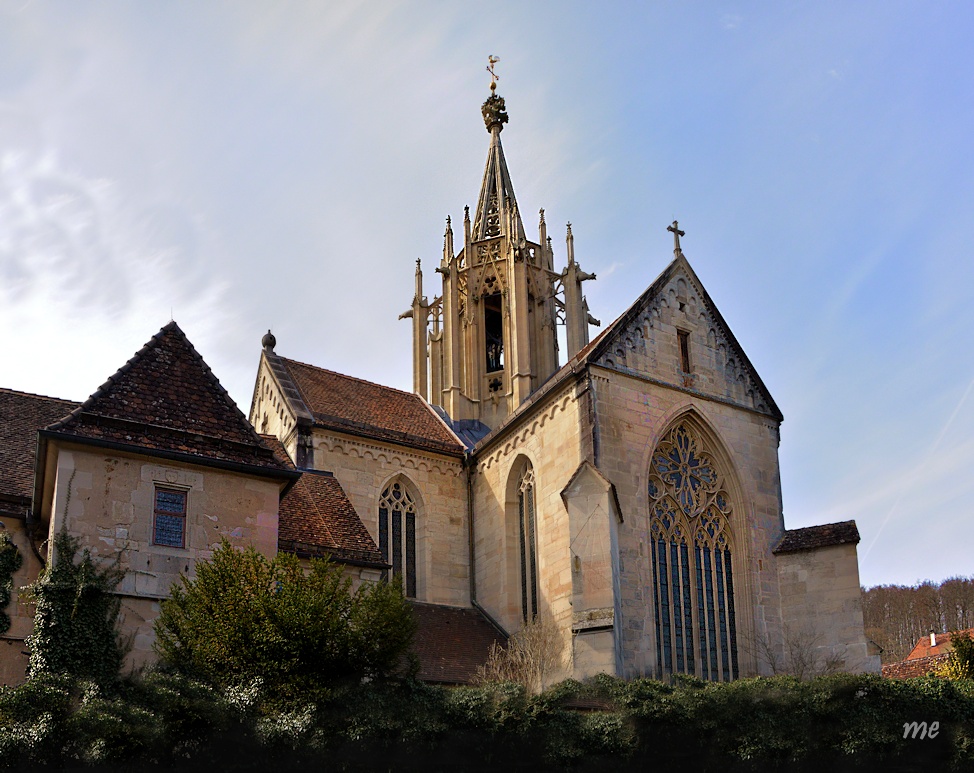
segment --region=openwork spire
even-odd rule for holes
[[[512,239],[523,238],[524,232],[499,134],[508,120],[504,98],[493,93],[483,104],[482,109],[485,125],[491,136],[489,150],[474,222],[473,237],[475,241],[497,237],[503,234]],[[509,233],[509,217],[513,227]]]

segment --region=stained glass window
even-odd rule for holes
[[[538,612],[538,590],[537,567],[535,499],[533,469],[527,465],[518,479],[518,537],[522,617],[525,622],[533,620]]]
[[[383,560],[387,563],[391,563],[393,575],[402,575],[405,595],[411,598],[416,598],[417,573],[416,562],[416,509],[413,499],[401,481],[395,481],[382,492],[379,505],[379,546]]]
[[[730,500],[717,467],[689,425],[681,422],[662,439],[652,458],[648,490],[651,506],[649,539],[654,583],[654,619],[657,635],[657,672],[660,677],[674,673],[694,674],[704,679],[727,681],[739,677],[734,606],[732,560],[727,518],[732,514]]]

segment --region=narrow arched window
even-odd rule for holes
[[[520,583],[522,616],[525,623],[534,620],[538,612],[538,596],[536,530],[535,485],[533,470],[528,464],[519,476],[517,493],[518,511],[518,527]]]
[[[707,680],[728,681],[739,676],[734,603],[732,557],[728,520],[732,515],[732,508],[719,471],[700,439],[687,424],[680,424],[665,436],[654,453],[651,464],[649,494],[651,506],[650,545],[654,583],[654,605],[657,646],[658,677],[678,672],[692,674]]]
[[[379,504],[379,546],[383,560],[387,563],[391,563],[393,575],[401,575],[406,597],[416,598],[416,508],[413,499],[401,481],[395,481],[382,492]]]

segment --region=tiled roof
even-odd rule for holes
[[[416,395],[273,355],[282,363],[299,391],[304,403],[312,413],[315,425],[444,453],[462,455],[464,448],[457,438],[421,398]]]
[[[886,678],[906,679],[926,676],[946,659],[946,654],[896,662],[883,665],[881,671],[882,676]]]
[[[35,457],[38,430],[60,419],[80,405],[76,402],[47,397],[0,388],[0,495],[28,499],[32,496],[34,475]]]
[[[454,607],[412,602],[412,606],[417,626],[413,647],[421,665],[419,677],[422,681],[451,684],[471,684],[475,678],[478,667],[486,663],[491,646],[495,642],[502,647],[506,642],[500,632],[477,609]]]
[[[55,434],[193,457],[220,463],[231,463],[281,472],[287,470],[263,443],[212,372],[175,322],[170,322],[115,374],[67,418],[47,428]]]
[[[345,494],[338,480],[327,472],[303,471],[300,478],[281,500],[279,511],[278,550],[305,555],[326,555],[336,560],[379,567],[386,566],[375,543]]]
[[[974,639],[974,627],[966,630],[944,633],[935,633],[934,635],[936,642],[936,646],[931,646],[930,635],[921,637],[906,658],[906,660],[911,660],[947,654],[952,650],[951,641],[954,635],[961,634],[966,634]]]
[[[782,537],[772,552],[776,554],[797,552],[844,544],[857,544],[860,540],[860,536],[854,520],[844,522],[787,530]]]

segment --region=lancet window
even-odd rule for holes
[[[652,558],[658,677],[678,672],[696,675],[706,680],[728,681],[739,676],[734,600],[732,546],[728,521],[732,516],[732,507],[717,466],[704,448],[701,440],[688,424],[681,423],[669,432],[659,444],[652,458],[649,483],[650,508],[650,550]]]
[[[416,598],[416,507],[412,497],[401,481],[395,481],[382,492],[379,505],[379,546],[383,560],[387,563],[391,563],[393,575],[401,575],[406,597]]]
[[[525,623],[535,619],[538,612],[538,583],[536,537],[535,482],[533,469],[527,464],[519,477],[517,490],[518,524],[518,549],[522,616]]]

